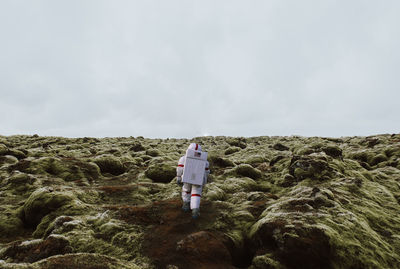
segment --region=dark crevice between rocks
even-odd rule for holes
[[[256,253],[255,249],[252,245],[252,243],[249,239],[245,239],[242,246],[238,247],[231,239],[227,237],[224,243],[230,253],[232,261],[232,265],[237,268],[248,268],[252,263],[254,257]]]

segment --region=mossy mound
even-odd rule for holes
[[[209,157],[208,159],[211,167],[220,167],[222,168],[231,167],[235,166],[234,162],[230,160],[229,159],[214,155],[209,155]]]
[[[8,170],[11,171],[18,171],[30,174],[35,174],[37,175],[44,174],[56,177],[61,178],[67,181],[71,181],[80,180],[86,178],[92,180],[96,179],[100,176],[100,171],[96,164],[89,162],[76,160],[72,158],[64,158],[62,159],[54,157],[42,157],[37,159],[31,160],[23,160],[16,164],[9,167]]]
[[[0,144],[0,156],[6,155],[8,152],[8,147],[5,145],[1,143]]]
[[[224,154],[227,155],[229,155],[240,151],[242,149],[239,147],[229,147],[229,148],[225,150]]]
[[[279,151],[285,151],[289,150],[289,147],[286,146],[280,143],[277,143],[273,145],[272,148]]]
[[[12,244],[3,250],[0,256],[1,259],[6,259],[15,263],[25,262],[26,263],[30,263],[38,261],[48,257],[61,254],[65,254],[71,251],[68,240],[66,237],[58,235],[52,235],[44,239],[40,239],[28,241],[20,242],[22,243],[17,242]]]
[[[18,217],[18,212],[6,210],[0,212],[2,214],[2,218],[0,220],[0,238],[13,238],[18,235],[23,233],[24,231],[24,226],[22,220]]]
[[[252,179],[257,179],[261,178],[262,174],[261,171],[255,168],[248,164],[241,164],[237,166],[232,170],[234,171],[237,175],[251,178]]]
[[[169,164],[161,163],[156,163],[151,165],[150,165],[145,172],[145,176],[151,179],[155,182],[165,183],[169,183],[170,181],[176,177],[176,167]]]
[[[146,149],[141,143],[137,142],[138,143],[134,143],[130,148],[131,151],[135,152],[144,151]]]
[[[146,153],[148,156],[155,157],[160,156],[161,154],[159,150],[153,149],[148,149],[147,151],[146,149]]]
[[[76,197],[72,193],[64,191],[56,191],[51,188],[41,188],[33,192],[23,205],[22,220],[27,226],[36,228],[35,227],[43,220],[41,219],[50,213],[55,211],[61,208],[69,205],[75,201]]]
[[[102,174],[120,175],[124,173],[125,173],[126,170],[122,163],[120,159],[117,158],[112,155],[103,155],[93,160],[94,163],[98,165]]]
[[[326,180],[331,177],[333,172],[333,168],[329,166],[327,158],[323,156],[312,156],[294,156],[291,161],[289,169],[289,173],[293,176],[299,181],[304,180],[302,179],[308,178],[320,180]]]
[[[246,139],[244,138],[229,138],[225,140],[227,141],[226,142],[230,145],[236,147],[240,147],[238,148],[245,149],[247,146]]]
[[[0,166],[10,164],[14,164],[18,163],[18,159],[15,157],[10,155],[6,155],[4,156],[0,156]]]

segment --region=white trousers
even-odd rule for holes
[[[182,192],[182,198],[183,202],[190,202],[190,208],[192,209],[199,208],[200,206],[200,202],[202,191],[203,186],[186,183],[183,183]]]

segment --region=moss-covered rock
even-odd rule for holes
[[[125,173],[125,168],[122,163],[120,159],[117,158],[112,155],[103,155],[93,160],[94,163],[98,165],[102,174],[120,175],[124,173]]]
[[[65,254],[71,251],[68,240],[65,236],[57,235],[51,235],[45,239],[38,239],[34,240],[26,241],[19,243],[18,241],[5,248],[0,255],[0,258],[3,259],[11,260],[15,263],[20,262],[30,263],[38,261],[48,257],[61,254]]]
[[[5,145],[1,143],[0,144],[0,156],[6,155],[8,152],[8,147]]]
[[[325,180],[329,179],[333,172],[333,168],[330,167],[326,158],[324,157],[314,156],[308,155],[310,156],[294,156],[291,161],[289,169],[289,173],[293,176],[299,181],[304,180],[302,179],[308,178],[320,180]]]
[[[8,153],[6,154],[11,155],[15,157],[19,160],[23,159],[27,157],[25,152],[24,152],[20,150],[14,149],[9,149]]]
[[[261,171],[255,168],[248,164],[240,164],[234,168],[234,170],[236,173],[238,175],[251,178],[253,179],[257,179],[261,178],[262,174]]]
[[[131,151],[135,152],[144,151],[145,149],[145,148],[141,143],[137,142],[138,143],[134,143],[130,149]]]
[[[6,155],[4,156],[0,156],[0,166],[4,164],[14,164],[18,163],[18,159],[15,157],[10,155]]]
[[[156,182],[165,183],[169,183],[176,175],[176,167],[169,164],[161,163],[157,163],[150,165],[146,171],[145,172],[146,177],[150,178],[151,179]]]
[[[221,157],[216,155],[209,155],[208,160],[209,160],[210,166],[214,167],[220,167],[222,168],[231,167],[235,166],[234,162],[226,158]]]
[[[289,150],[289,147],[286,146],[280,143],[277,143],[273,145],[272,148],[279,151],[285,151]]]
[[[23,224],[22,220],[18,217],[18,212],[6,210],[4,211],[0,212],[2,216],[0,219],[0,238],[13,238],[20,234],[22,234],[24,230]]]
[[[225,150],[224,154],[227,155],[229,155],[240,151],[242,149],[239,147],[229,147],[229,148]]]
[[[244,149],[247,147],[246,139],[244,138],[240,138],[241,137],[237,138],[230,138],[226,139],[226,142],[230,145],[236,147],[238,147]]]
[[[98,254],[94,253],[77,253],[73,254],[69,254],[53,256],[38,262],[32,264],[31,269],[47,268],[51,269],[62,268],[72,268],[91,269],[95,268],[108,269],[137,269],[141,268],[141,267],[132,262],[125,261],[121,260],[105,255]],[[149,264],[143,264],[144,267],[149,267]]]
[[[29,198],[25,202],[23,206],[23,214],[22,219],[24,223],[30,227],[36,227],[46,215],[60,208],[69,204],[74,201],[75,197],[69,192],[63,191],[65,192],[56,191],[51,188],[40,188],[31,194]]]
[[[342,157],[342,149],[339,147],[335,145],[328,145],[330,146],[323,147],[322,150],[328,155],[334,158],[338,158]]]
[[[161,155],[159,150],[155,149],[148,149],[147,151],[146,149],[146,153],[148,156],[155,157],[159,156]]]

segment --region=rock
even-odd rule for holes
[[[146,150],[145,149],[145,147],[140,143],[137,143],[133,144],[131,148],[128,150],[132,151],[137,152]]]
[[[151,165],[150,165],[146,171],[145,172],[145,176],[151,179],[156,182],[164,183],[168,183],[173,179],[175,178],[176,174],[176,168],[173,166],[163,163],[156,163]]]
[[[66,237],[59,235],[51,235],[45,239],[38,239],[29,241],[25,241],[20,243],[18,241],[12,244],[2,251],[0,258],[5,259],[11,259],[15,263],[21,262],[30,263],[38,261],[51,256],[68,253],[72,251],[69,245],[69,241]]]
[[[230,160],[226,158],[224,158],[217,156],[213,155],[209,155],[208,159],[210,164],[210,166],[215,166],[223,168],[230,167],[232,167],[236,165]]]
[[[325,159],[323,158],[314,157],[310,155],[306,156],[294,156],[291,161],[289,169],[289,173],[296,178],[297,181],[300,181],[306,178],[321,180],[325,180],[329,178],[332,174],[333,170],[329,165]]]
[[[379,154],[375,156],[371,159],[370,165],[374,166],[380,163],[388,160],[388,158],[383,154]]]
[[[177,243],[176,249],[182,255],[186,255],[192,262],[205,263],[213,262],[217,261],[222,264],[231,264],[231,259],[229,251],[223,243],[222,239],[218,238],[217,236],[210,232],[205,231],[201,231],[190,234],[183,239]]]
[[[257,187],[257,183],[252,178],[246,177],[242,177],[240,178],[227,178],[224,182],[224,183],[221,187],[225,192],[230,193],[237,193],[243,191],[248,192],[256,189]]]
[[[23,151],[15,149],[9,149],[8,153],[6,154],[11,155],[15,157],[19,160],[23,159],[27,157],[25,153]]]
[[[226,195],[225,191],[223,190],[215,184],[213,183],[209,183],[203,192],[203,196],[206,197],[207,200],[214,201],[222,201],[225,199]]]
[[[8,150],[9,151],[7,146],[3,144],[0,144],[0,156],[3,156],[8,154]]]
[[[270,161],[270,166],[274,166],[276,163],[285,158],[285,156],[281,155],[279,155],[275,157]]]
[[[324,231],[315,227],[305,227],[300,223],[295,226],[289,225],[285,219],[263,219],[258,228],[253,235],[253,238],[258,238],[262,248],[272,249],[276,258],[281,263],[290,268],[332,268],[332,259],[333,259],[330,242],[330,238],[326,235]],[[257,260],[254,262],[257,264]]]
[[[18,163],[18,159],[15,157],[10,155],[6,155],[4,156],[0,156],[0,166],[4,164],[12,164],[10,165]]]
[[[289,174],[285,174],[283,178],[282,179],[277,181],[276,183],[280,186],[285,187],[290,187],[295,185],[296,183],[297,185],[297,181],[295,177]]]
[[[253,179],[257,179],[261,177],[262,175],[261,171],[255,168],[248,164],[242,164],[234,168],[235,171],[238,175],[248,177]]]
[[[265,157],[258,155],[254,155],[256,156],[253,156],[247,159],[246,160],[244,163],[249,164],[254,167],[256,167],[263,163],[267,161]]]
[[[242,149],[239,147],[229,147],[229,148],[225,150],[224,154],[227,155],[229,155],[240,151]]]
[[[277,144],[274,144],[272,148],[279,151],[285,151],[289,150],[289,147],[286,146],[280,143],[275,143]]]
[[[146,153],[148,156],[155,157],[160,156],[160,151],[155,149],[148,149],[147,151],[146,149]]]
[[[265,254],[264,255],[260,255],[253,258],[251,266],[250,265],[249,269],[284,269],[288,267],[282,265],[279,261],[277,261],[271,257],[273,255]]]
[[[238,147],[242,149],[245,149],[247,147],[246,140],[245,138],[229,138],[225,141],[230,145],[236,147]]]
[[[2,213],[2,216],[0,219],[0,238],[12,238],[18,236],[18,235],[23,233],[23,223],[21,219],[18,216],[17,212],[8,212],[7,216],[4,212],[1,212],[0,213]]]
[[[341,158],[342,156],[342,149],[337,146],[331,145],[333,146],[327,146],[322,148],[323,152],[324,152],[328,155],[334,158]]]
[[[41,221],[43,217],[52,212],[70,203],[74,200],[74,196],[68,192],[63,192],[55,191],[51,188],[40,188],[31,194],[29,198],[25,202],[23,206],[23,213],[22,220],[27,226],[35,228]]]
[[[36,267],[31,268],[33,269],[40,268],[53,269],[71,269],[75,268],[84,269],[139,269],[142,267],[136,265],[132,262],[124,261],[108,256],[94,253],[76,253],[74,254],[69,254],[53,256],[38,262],[31,264]],[[150,265],[143,263],[143,268],[150,268]]]
[[[102,174],[107,174],[116,175],[114,176],[120,175],[126,172],[125,168],[120,160],[112,155],[103,155],[93,160],[94,163],[98,165]]]

